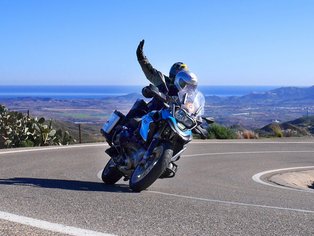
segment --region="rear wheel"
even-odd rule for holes
[[[112,185],[114,184],[123,176],[121,172],[117,169],[116,165],[112,159],[110,159],[106,165],[102,173],[102,179],[105,184]]]
[[[139,164],[135,169],[131,177],[129,182],[130,188],[134,191],[139,192],[147,188],[156,181],[159,177],[165,170],[169,163],[173,154],[173,151],[168,144],[162,144],[159,146],[155,147],[152,153],[150,158],[143,164]]]

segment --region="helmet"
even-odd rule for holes
[[[187,85],[191,85],[192,87],[196,87],[198,83],[198,80],[195,74],[189,71],[182,70],[175,76],[175,80],[174,83],[176,87],[178,90],[179,91],[183,90]]]
[[[172,79],[174,79],[177,73],[182,70],[188,70],[188,69],[187,65],[181,62],[177,62],[175,63],[174,63],[170,69],[169,73],[169,77]]]

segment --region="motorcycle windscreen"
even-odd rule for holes
[[[194,87],[185,86],[187,87],[185,88],[178,93],[179,98],[181,103],[181,108],[183,108],[192,116],[196,117],[201,116],[204,114],[205,100],[204,95]]]

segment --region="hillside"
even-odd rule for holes
[[[82,123],[80,124],[81,128],[81,141],[82,143],[95,142],[102,142],[105,140],[102,136],[100,132],[102,125],[101,123]],[[52,120],[52,126],[57,129],[60,129],[67,130],[71,135],[77,142],[78,143],[80,139],[79,138],[79,124],[64,121],[56,120]]]
[[[252,93],[244,96],[236,97],[228,97],[206,96],[206,107],[205,111],[207,115],[213,116],[220,123],[227,125],[239,125],[250,128],[259,128],[275,121],[283,122],[281,121],[293,120],[306,115],[314,115],[314,86],[306,88],[292,87],[285,87],[272,90],[266,92]]]
[[[252,103],[256,104],[260,103],[267,104],[299,104],[299,103],[303,104],[305,103],[310,104],[314,104],[314,86],[306,88],[292,87],[285,87],[276,89],[261,93],[252,93],[238,98],[234,101],[241,103]]]
[[[302,117],[291,121],[280,123],[272,123],[267,125],[260,129],[256,130],[256,132],[265,137],[272,136],[283,137],[283,136],[287,137],[296,136],[296,137],[303,136],[313,136],[314,134],[314,116],[310,116],[306,117]]]
[[[307,114],[314,115],[314,86],[306,88],[290,87],[285,87],[264,92],[255,92],[244,96],[236,97],[234,96],[230,97],[206,96],[205,115],[214,117],[217,122],[226,126],[237,125],[250,129],[257,129],[275,121],[283,122],[289,120],[294,120]],[[123,113],[127,113],[137,99],[143,97],[139,94],[136,93],[128,95],[89,99],[85,98],[60,99],[52,98],[38,98],[34,97],[14,98],[0,98],[0,102],[13,110],[25,112],[29,111],[31,116],[43,116],[50,119],[75,123],[91,123],[100,125],[104,123],[113,110],[117,109]]]

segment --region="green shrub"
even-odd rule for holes
[[[235,139],[237,136],[236,132],[233,130],[227,127],[217,124],[212,124],[208,129],[209,134],[209,138],[212,139]]]
[[[272,123],[271,128],[276,138],[277,137],[281,137],[279,138],[283,137],[283,133],[281,127],[277,124],[273,124]]]
[[[75,141],[68,132],[60,129],[56,130],[52,128],[51,121],[47,122],[43,117],[39,119],[26,116],[19,112],[9,112],[4,106],[0,105],[0,148],[23,147],[43,146],[54,145],[65,145],[76,142]]]

